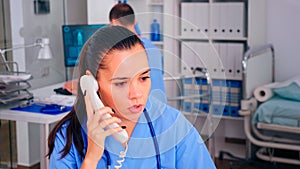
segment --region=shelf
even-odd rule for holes
[[[200,40],[204,40],[208,41],[210,39],[207,37],[187,37],[179,36],[178,39],[183,40],[188,40],[195,41]]]
[[[163,41],[150,41],[155,45],[163,45]]]
[[[198,74],[192,75],[193,74],[189,75],[186,75],[181,74],[173,76],[164,77],[164,81],[180,80],[181,80],[189,78],[193,78],[197,77],[202,78],[206,78],[203,74],[199,75]]]
[[[186,99],[198,99],[202,97],[208,96],[208,92],[207,94],[202,94],[194,95],[184,96],[180,96],[168,98],[168,101],[185,100]]]
[[[0,103],[7,104],[14,102],[24,100],[28,100],[26,101],[33,99],[33,94],[27,91],[22,92],[24,93],[17,93],[9,95],[1,96],[0,99]]]
[[[211,40],[216,41],[220,40],[218,41],[245,41],[249,40],[245,37],[212,37],[214,38],[206,37],[187,37],[179,36],[178,39],[190,41],[206,41]]]
[[[25,90],[31,87],[29,83],[24,83],[26,84],[19,84],[5,85],[1,85],[0,83],[0,89],[1,87],[0,92],[1,94],[6,95],[10,93],[15,92],[21,90]]]
[[[211,38],[211,40],[217,40],[232,41],[245,41],[249,40],[245,37],[213,37],[215,38]]]
[[[226,75],[222,76],[218,76],[218,75],[212,73],[211,76],[212,80],[233,80],[242,81],[242,77],[240,76],[241,77],[236,76],[238,77],[226,77]]]
[[[163,6],[164,5],[163,2],[152,2],[147,4],[150,6]]]
[[[223,47],[227,45],[231,47],[237,45],[243,46],[243,50],[240,58],[242,58],[244,53],[248,46],[252,47],[264,42],[265,38],[262,36],[265,29],[265,24],[260,24],[258,25],[254,23],[265,23],[265,13],[261,7],[266,7],[265,1],[236,0],[226,0],[226,3],[235,2],[233,3],[241,2],[244,4],[243,11],[243,28],[240,34],[223,34],[219,30],[217,35],[213,33],[216,19],[212,9],[220,9],[219,4],[225,2],[222,0],[202,0],[192,1],[184,0],[182,1],[173,1],[165,5],[165,12],[183,19],[176,22],[170,22],[172,26],[166,26],[164,31],[173,36],[175,40],[165,40],[164,46],[166,50],[165,55],[168,56],[169,52],[178,57],[182,60],[176,60],[171,57],[165,57],[164,63],[167,63],[166,70],[171,75],[176,77],[166,77],[164,78],[167,82],[166,88],[171,95],[178,91],[177,82],[188,76],[197,76],[195,75],[189,74],[188,68],[192,67],[196,67],[196,59],[193,59],[194,54],[189,51],[193,50],[197,53],[204,55],[208,51],[204,51],[209,46],[205,43],[216,44],[214,48],[223,53],[227,52],[228,48]],[[244,158],[246,154],[246,145],[237,143],[226,142],[225,138],[239,138],[244,139],[243,132],[244,117],[222,116],[212,115],[211,113],[213,121],[219,121],[223,124],[217,129],[219,135],[224,137],[215,137],[215,154],[218,158],[220,150],[229,152],[238,157]],[[172,103],[173,105],[187,111],[182,113],[188,118],[193,120],[193,123],[197,118],[196,123],[201,131],[208,114],[197,110],[191,113],[189,112],[193,107],[191,100],[191,106],[185,104],[180,101]],[[243,82],[241,77],[237,77],[242,75],[242,69],[239,73],[225,74],[221,68],[217,68],[215,72],[213,68],[208,69],[212,79],[221,80],[235,80]],[[182,3],[188,3],[187,7],[193,6],[190,8],[184,8],[186,13],[182,14]],[[193,4],[188,4],[189,2],[198,3],[200,9],[192,10],[194,8]],[[224,68],[225,68],[224,58],[228,55],[224,55],[221,59]],[[172,65],[178,65],[182,67],[178,69],[173,69]],[[182,66],[183,59],[187,59],[186,66]],[[182,45],[186,47],[191,44],[191,45],[196,45],[188,48],[182,48]],[[203,17],[206,12],[208,11],[207,18]],[[205,4],[210,9],[204,10]],[[242,15],[234,15],[241,19]],[[228,22],[223,22],[223,19],[221,24],[225,23],[229,26]],[[238,69],[232,69],[233,72],[237,72]],[[179,73],[188,73],[185,76]],[[235,49],[229,49],[232,51],[237,52]],[[234,60],[235,65],[239,62]],[[224,18],[227,15],[220,15]],[[223,13],[224,9],[222,12],[218,12],[217,14]],[[229,33],[227,28],[225,27],[227,33]],[[202,50],[204,54],[198,52]],[[201,15],[197,12],[200,12],[204,15]],[[164,21],[169,22],[166,18]],[[220,21],[217,26],[221,25]],[[225,60],[230,63],[229,59]],[[194,15],[190,12],[194,11]],[[209,30],[205,33],[205,29]],[[173,79],[174,83],[171,83]],[[220,46],[222,47],[220,51]],[[186,57],[181,56],[186,55]],[[200,99],[197,103],[201,101]]]
[[[27,81],[33,78],[31,74],[24,73],[20,74],[22,73],[18,74],[10,75],[3,74],[0,74],[0,84],[7,84],[5,85],[9,84],[21,82]]]

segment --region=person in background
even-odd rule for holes
[[[97,94],[102,101],[105,107],[94,110],[88,92],[81,90],[81,86],[78,86],[77,98],[72,110],[59,122],[55,125],[48,138],[48,143],[50,163],[49,169],[105,169],[115,165],[115,169],[121,164],[123,169],[160,169],[165,168],[188,169],[214,169],[216,168],[207,149],[205,144],[194,126],[186,119],[182,113],[157,99],[149,95],[151,83],[150,76],[151,71],[149,67],[147,54],[142,42],[134,33],[123,27],[117,26],[109,26],[97,30],[94,34],[85,44],[80,54],[79,69],[79,77],[86,75],[92,75],[96,79],[98,87]],[[128,133],[129,139],[123,145],[110,135],[124,130]],[[118,162],[119,158],[119,153],[125,149],[126,154],[123,162]],[[120,126],[109,128],[106,127],[112,123],[116,123]],[[105,119],[101,118],[109,113],[111,117]]]
[[[123,3],[119,3],[115,5],[114,5],[110,11],[109,16],[109,20],[111,25],[116,26],[122,26],[128,29],[134,33],[138,36],[139,36],[142,41],[147,53],[149,64],[149,66],[151,70],[151,93],[149,94],[153,94],[157,96],[157,97],[162,96],[162,99],[166,100],[165,91],[165,89],[163,77],[163,58],[161,53],[157,48],[151,41],[144,37],[140,37],[136,30],[136,23],[135,14],[133,9],[129,4]]]

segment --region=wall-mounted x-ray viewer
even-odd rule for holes
[[[34,13],[38,15],[39,14],[46,14],[50,13],[50,1],[48,0],[34,0]]]
[[[99,29],[108,25],[109,24],[92,24],[90,25],[86,24],[83,24],[79,25],[64,25],[62,26],[63,44],[64,50],[65,66],[68,67],[73,67],[77,65],[78,58],[82,48],[85,42]]]
[[[71,68],[77,66],[78,62],[78,58],[80,54],[82,48],[87,40],[99,29],[108,25],[109,24],[78,24],[74,25],[63,25],[62,28],[63,41],[65,65],[66,77],[67,82],[69,79],[69,74],[72,73],[68,71],[69,69],[67,68]]]

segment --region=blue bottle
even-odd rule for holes
[[[160,25],[157,21],[157,19],[154,19],[152,24],[151,25],[151,30],[150,37],[151,41],[160,41]]]
[[[127,2],[127,0],[123,0],[123,3],[126,4]],[[119,5],[121,2],[122,4],[122,0],[118,0]]]

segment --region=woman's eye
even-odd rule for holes
[[[119,83],[114,83],[115,86],[120,87],[124,86],[126,83],[127,82],[117,82]]]
[[[143,81],[144,81],[150,78],[150,76],[145,76],[141,78]]]

